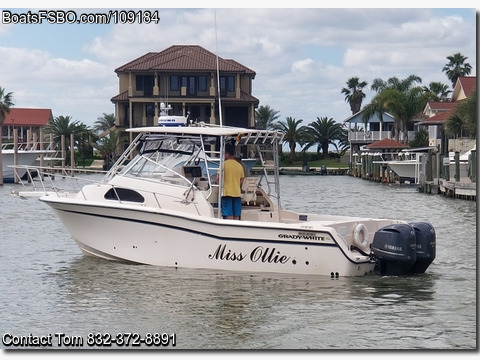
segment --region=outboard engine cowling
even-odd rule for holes
[[[415,262],[417,258],[416,253],[416,236],[414,228],[408,224],[401,223],[399,224],[391,224],[380,229],[374,234],[374,238],[371,245],[371,249],[376,259],[375,271],[382,275],[401,275],[408,274],[412,266]]]
[[[415,222],[409,224],[414,228],[416,236],[416,255],[417,259],[410,270],[411,273],[424,273],[429,266],[433,261],[436,255],[436,236],[435,231],[433,227],[430,223],[424,222]]]

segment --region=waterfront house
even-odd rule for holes
[[[224,59],[197,45],[174,45],[162,51],[147,53],[115,69],[119,82],[119,93],[111,99],[115,106],[116,129],[121,132],[128,128],[143,126],[157,126],[163,105],[171,107],[169,115],[189,116],[190,121],[220,124],[220,118],[223,125],[246,127],[255,127],[255,109],[260,101],[252,95],[252,82],[256,75],[254,71],[232,59]],[[221,100],[222,117],[219,112],[219,96]],[[219,75],[217,79],[217,67]]]
[[[2,130],[2,138],[8,142],[13,141],[13,129],[18,129],[19,142],[26,142],[30,141],[35,137],[40,140],[40,130],[47,125],[48,121],[53,120],[53,115],[51,109],[35,108],[18,108],[12,107],[7,115],[6,115]]]
[[[433,146],[442,149],[442,152],[451,151],[458,151],[463,153],[471,149],[475,144],[476,140],[467,138],[459,139],[447,139],[444,133],[443,128],[444,123],[455,113],[455,109],[459,102],[467,98],[476,88],[476,77],[459,77],[453,90],[451,100],[443,102],[428,102],[423,112],[423,118],[417,123],[428,128],[429,136],[429,146]]]
[[[387,112],[383,112],[381,119],[379,114],[375,114],[365,123],[363,116],[364,109],[360,111],[344,120],[344,126],[348,126],[348,139],[350,147],[350,167],[353,168],[353,164],[357,163],[358,159],[354,159],[354,154],[359,155],[362,147],[373,143],[383,139],[391,139],[392,135],[392,131],[394,124],[394,117]]]

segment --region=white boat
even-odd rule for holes
[[[397,174],[400,178],[405,179],[411,179],[415,181],[416,184],[419,180],[420,170],[421,163],[419,157],[414,159],[404,160],[393,160],[388,162],[388,167]]]
[[[160,114],[158,118],[158,125],[161,126],[188,126],[189,114],[186,115],[188,116],[174,115],[170,115],[168,111],[172,110],[171,106],[166,104],[162,102],[161,104],[160,102]]]
[[[433,148],[429,147],[428,148],[408,149],[403,150],[400,152],[395,160],[385,162],[391,170],[395,172],[401,179],[406,179],[413,180],[416,184],[419,183],[422,169],[422,161],[421,156],[427,153],[428,150],[433,150]],[[468,170],[469,156],[472,150],[477,149],[475,147],[460,156],[459,157],[459,178],[468,177]],[[449,165],[450,176],[453,177],[455,173],[455,152],[449,152],[449,158],[445,159],[442,165]]]
[[[183,127],[148,127],[126,130],[137,134],[136,138],[100,182],[83,186],[78,192],[56,191],[46,193],[39,199],[52,207],[82,251],[86,254],[110,260],[175,268],[190,268],[269,273],[312,274],[336,278],[340,276],[362,276],[373,272],[385,275],[398,275],[424,272],[435,258],[436,233],[431,224],[422,222],[410,223],[401,220],[300,213],[282,209],[281,202],[277,152],[282,142],[283,134],[273,131],[239,128],[200,125]],[[229,141],[253,148],[263,164],[274,162],[273,175],[264,168],[262,175],[244,178],[241,220],[223,219],[220,214],[223,167],[219,171],[219,184],[215,182],[218,166],[199,166],[205,154],[223,164],[224,144]]]
[[[401,180],[408,181],[413,181],[415,184],[419,184],[422,167],[422,159],[421,157],[434,149],[433,147],[424,147],[420,148],[405,149],[397,153],[374,153],[373,155],[377,160],[372,161],[375,164],[382,164],[385,168],[387,167],[397,175]]]
[[[3,181],[6,183],[15,182],[15,172],[19,180],[26,174],[27,168],[23,166],[33,166],[41,155],[46,155],[55,151],[43,150],[39,150],[37,146],[28,146],[25,144],[19,144],[16,151],[13,143],[4,143],[2,146],[2,163]],[[22,166],[14,167],[17,165],[24,165]],[[15,156],[17,157],[15,164]]]

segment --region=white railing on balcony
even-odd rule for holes
[[[392,132],[390,131],[349,131],[348,134],[348,140],[351,141],[370,141],[368,142],[378,141],[386,138],[393,139]],[[408,131],[408,139],[411,140],[414,138],[414,131]]]
[[[349,131],[348,134],[348,140],[351,141],[377,141],[386,138],[391,138],[391,131],[381,131],[383,132],[377,131]]]

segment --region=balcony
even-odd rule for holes
[[[348,131],[348,141],[354,143],[359,143],[366,144],[381,140],[386,138],[393,139],[391,131]],[[408,131],[408,139],[413,139],[415,131]]]

